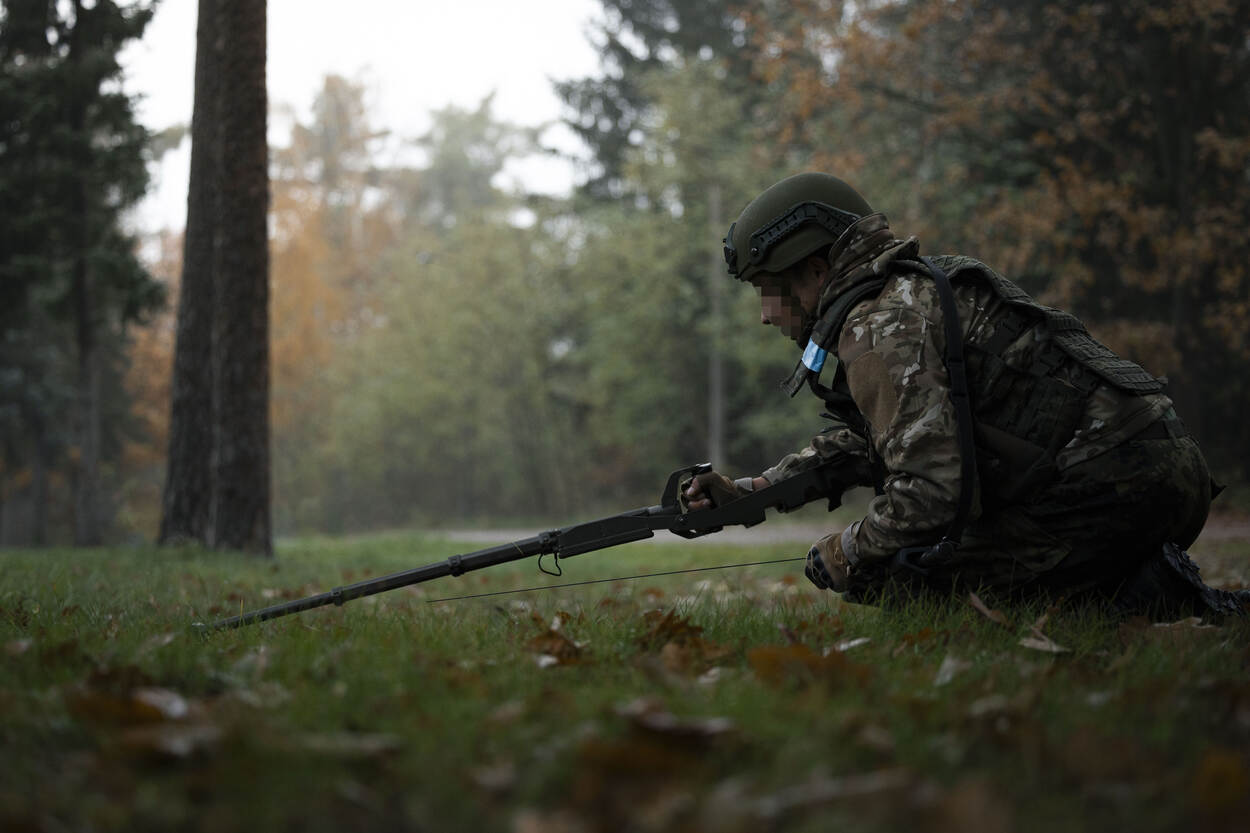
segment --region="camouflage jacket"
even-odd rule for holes
[[[861,457],[881,493],[870,504],[865,518],[844,530],[841,544],[852,564],[892,557],[901,547],[936,543],[955,516],[961,487],[957,421],[944,362],[945,339],[936,284],[916,261],[919,244],[895,239],[882,214],[861,219],[850,245],[830,254],[834,275],[821,298],[820,313],[845,288],[872,274],[887,276],[882,292],[850,309],[837,341],[836,353],[867,434],[863,436],[844,423],[823,431],[805,450],[789,455],[762,475],[772,483],[823,457],[842,452]],[[979,356],[976,349],[1011,313],[1001,295],[983,281],[955,279],[954,286],[960,323],[969,357],[969,379],[980,433],[1006,414],[1026,412],[1036,380],[1022,371],[1035,364],[1049,337],[1045,325],[1030,326],[994,357]],[[1065,443],[1049,455],[1056,473],[1117,446],[1164,414],[1172,403],[1162,394],[1133,395],[1092,377],[1071,360],[1053,368],[1049,376],[1061,390],[1081,390],[1070,424],[1060,430]],[[987,482],[987,501],[980,500],[987,469],[981,465],[969,523],[994,510],[995,492]]]

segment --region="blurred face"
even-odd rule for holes
[[[828,270],[819,259],[812,258],[785,273],[767,274],[752,282],[761,296],[761,323],[778,327],[789,339],[797,339],[802,335],[805,317],[815,314]]]
[[[795,339],[800,336],[803,328],[803,310],[800,300],[793,295],[790,282],[779,275],[769,275],[754,284],[761,297],[761,324],[778,327],[788,338]]]

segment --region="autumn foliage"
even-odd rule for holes
[[[1180,412],[1216,460],[1245,459],[1250,433],[1234,424],[1245,397],[1245,371],[1250,364],[1250,245],[1244,231],[1250,211],[1246,172],[1250,154],[1250,6],[1221,0],[1097,3],[947,1],[839,3],[805,0],[780,15],[761,9],[748,13],[757,46],[759,79],[773,87],[779,107],[772,129],[782,141],[807,153],[810,168],[828,169],[859,185],[902,233],[917,233],[928,251],[960,250],[985,260],[1051,303],[1071,308],[1114,348],[1168,377]],[[1239,475],[1240,464],[1224,465],[1225,474]]]

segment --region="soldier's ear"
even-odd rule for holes
[[[824,253],[817,255],[811,255],[806,258],[807,275],[811,277],[817,285],[823,285],[828,278],[831,271],[830,263]]]

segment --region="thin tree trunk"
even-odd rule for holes
[[[724,318],[724,260],[721,252],[714,247],[709,259],[708,288],[710,299],[710,327],[708,377],[708,460],[722,471],[728,464],[726,457],[726,409],[725,368],[723,344]],[[711,239],[716,240],[722,232],[722,203],[720,184],[711,184],[708,191],[708,216],[712,231]]]
[[[78,371],[77,416],[80,454],[75,479],[75,545],[92,546],[101,543],[98,485],[100,441],[100,397],[94,298],[93,278],[89,257],[92,246],[92,236],[88,189],[91,185],[85,176],[76,183],[73,196],[73,216],[76,227],[73,231],[72,288],[74,301]],[[71,131],[78,149],[80,171],[89,170],[91,149],[86,135],[86,106],[87,90],[82,88],[83,78],[74,77],[74,94],[69,102]],[[81,66],[83,49],[88,48],[81,37],[83,10],[81,0],[74,0],[75,21],[70,46],[70,64],[75,67]]]
[[[213,520],[215,546],[266,555],[272,554],[270,491],[268,302],[269,298],[267,98],[265,82],[266,34],[266,4],[261,0],[220,0],[221,64],[221,114],[222,167],[217,281],[214,294],[214,384],[216,415]]]
[[[213,435],[212,330],[213,296],[220,152],[218,133],[218,69],[217,0],[199,0],[192,134],[192,147],[174,361],[168,459],[159,540],[161,544],[193,541],[211,545],[210,515]]]
[[[31,545],[37,547],[42,547],[48,545],[48,518],[50,502],[49,472],[52,467],[52,455],[42,418],[38,418],[33,428],[34,449],[31,490],[32,502],[31,525]]]

